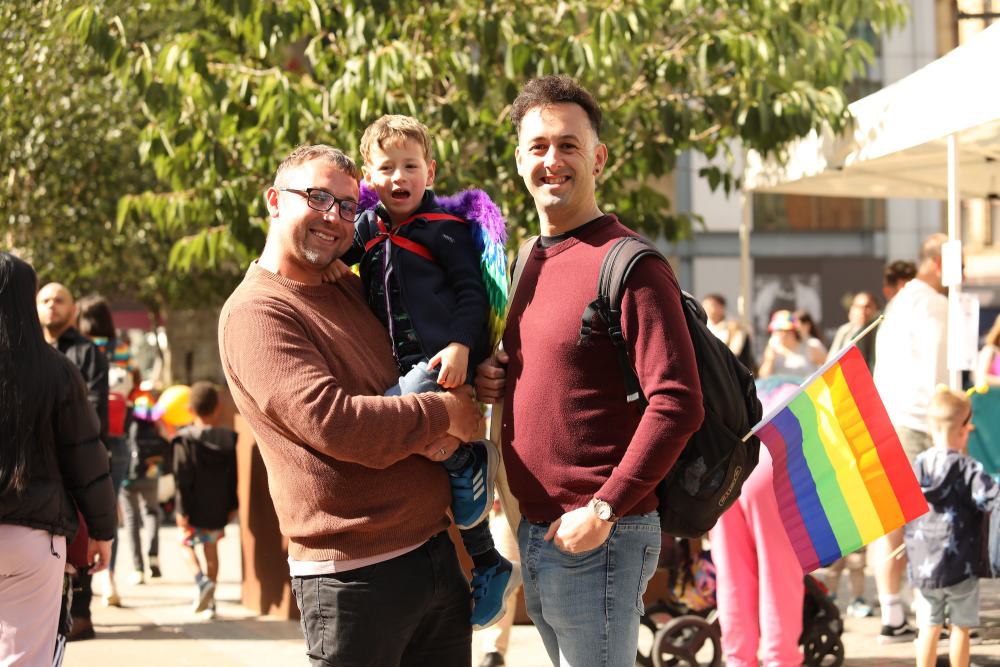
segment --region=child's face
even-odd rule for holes
[[[381,202],[388,212],[393,223],[398,223],[410,216],[421,202],[425,189],[433,185],[435,173],[435,161],[426,162],[422,148],[414,141],[408,141],[401,145],[384,147],[374,146],[371,151],[371,162],[363,167],[366,184],[374,189]]]

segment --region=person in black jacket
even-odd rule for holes
[[[100,439],[102,443],[108,443],[109,422],[108,418],[109,366],[107,358],[90,339],[79,332],[74,325],[78,309],[71,294],[66,287],[58,283],[49,283],[38,292],[36,299],[38,315],[47,342],[70,359],[82,373],[88,389],[88,399],[95,408],[100,424]],[[66,639],[72,641],[91,638],[93,634],[90,607],[92,596],[92,574],[82,573],[73,580],[74,593],[71,612],[74,630]]]
[[[85,556],[92,572],[102,571],[108,563],[117,514],[106,449],[99,438],[100,426],[95,410],[87,400],[87,389],[79,369],[69,360],[46,344],[34,304],[37,280],[32,266],[6,252],[0,252],[0,545],[0,628],[11,628],[0,633],[0,664],[51,664],[56,640],[62,577],[66,563],[67,543],[72,541],[80,528],[77,507],[90,534]]]
[[[196,420],[190,425],[180,428],[173,441],[173,470],[176,486],[176,512],[183,557],[198,586],[198,593],[192,610],[197,613],[207,610],[213,615],[215,611],[214,595],[219,565],[217,542],[224,536],[224,526],[235,518],[237,507],[236,433],[231,429],[217,425],[221,407],[216,389],[210,382],[198,382],[192,386],[189,399],[191,411]],[[202,543],[205,559],[205,571],[203,572],[194,548],[197,543]]]

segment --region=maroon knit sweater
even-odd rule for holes
[[[237,407],[254,432],[268,473],[269,487],[283,534],[290,538],[289,554],[297,560],[348,560],[379,555],[419,543],[449,526],[450,489],[445,468],[413,452],[445,433],[451,424],[443,401],[435,393],[386,398],[381,395],[399,379],[387,332],[367,307],[360,280],[351,274],[332,285],[310,286],[284,278],[253,264],[222,310],[218,327],[222,361]]]
[[[643,415],[626,402],[625,384],[614,347],[602,322],[596,317],[592,345],[578,345],[582,313],[596,295],[600,265],[615,239],[634,234],[610,215],[573,237],[544,250],[536,246],[527,260],[508,315],[503,345],[510,355],[503,425],[504,458],[510,489],[519,502],[521,512],[531,521],[552,521],[596,497],[609,503],[619,517],[647,513],[657,508],[654,486],[664,477],[703,418],[702,396],[691,340],[687,330],[675,278],[667,266],[652,257],[641,260],[630,275],[622,306],[622,322],[629,355],[649,404]]]

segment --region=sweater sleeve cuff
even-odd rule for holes
[[[432,393],[416,394],[416,396],[429,422],[428,435],[427,443],[446,434],[450,426],[450,419],[444,402],[442,398],[436,394]]]
[[[598,492],[594,494],[594,497],[608,503],[611,507],[615,515],[622,517],[626,516],[642,496],[638,497],[624,485],[620,483],[612,476],[601,488]]]

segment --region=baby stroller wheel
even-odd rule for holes
[[[655,635],[665,620],[671,617],[670,611],[663,602],[646,605],[644,615],[640,618],[639,644],[635,663],[641,667],[654,667],[652,654],[655,646]],[[649,647],[648,653],[644,655],[643,651],[645,646]]]
[[[801,643],[804,656],[804,664],[810,667],[838,667],[844,662],[844,648],[840,637],[835,634],[818,630],[813,630],[804,637]]]
[[[719,630],[700,616],[686,615],[673,618],[665,623],[657,632],[654,642],[652,657],[654,667],[720,667],[722,660],[722,650]]]

